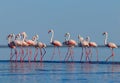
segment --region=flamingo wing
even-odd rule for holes
[[[71,40],[68,41],[69,46],[70,45],[74,45],[73,46],[77,45],[76,41],[71,39]]]
[[[52,43],[53,45],[58,46],[62,46],[61,42],[57,41],[59,40],[54,40]]]
[[[97,44],[94,42],[89,42],[89,45],[95,47],[97,47]]]
[[[115,43],[109,42],[108,45],[108,47],[113,48],[117,48],[117,45]]]

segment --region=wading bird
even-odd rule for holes
[[[12,57],[13,59],[14,55],[17,54],[16,46],[14,40],[14,34],[12,33],[7,36],[8,43],[8,47],[12,48],[11,49],[10,57],[10,61],[12,61]],[[12,50],[13,50],[13,48],[15,52],[14,54]],[[16,55],[16,56],[17,56],[18,55]]]
[[[86,41],[88,41],[90,49],[90,51],[89,55],[90,53],[92,58],[92,47],[95,47],[96,49],[96,54],[97,62],[99,60],[98,57],[98,51],[96,42],[94,42],[90,41],[90,37],[88,36],[86,37]]]
[[[48,31],[48,35],[49,33],[53,33],[52,34],[50,41],[51,44],[54,45],[54,49],[53,54],[51,58],[51,61],[54,57],[55,53],[55,47],[58,47],[59,57],[61,58],[60,56],[60,52],[59,47],[62,46],[61,42],[57,40],[53,40],[54,35],[54,31],[52,29]]]
[[[104,42],[105,46],[109,47],[111,49],[112,53],[106,60],[107,61],[112,57],[114,56],[114,51],[113,50],[114,48],[118,48],[116,44],[111,42],[107,42],[108,38],[108,34],[109,33],[105,32],[102,34],[105,35],[105,38]]]
[[[66,41],[64,42],[63,43],[63,44],[68,46],[68,50],[64,60],[67,61],[69,60],[70,56],[71,56],[72,61],[73,59],[73,52],[74,54],[73,50],[74,46],[78,45],[77,44],[75,40],[71,39],[70,38],[70,33],[66,33],[65,36],[66,37],[68,38],[64,40]]]
[[[88,53],[89,49],[89,42],[85,40],[84,39],[84,38],[79,35],[78,34],[78,39],[80,43],[79,42],[79,46],[81,46],[82,47],[82,51],[80,61],[82,61],[83,54],[84,52],[83,53],[84,50],[83,49],[85,49],[86,57],[86,61],[89,60],[90,62],[89,55],[89,51]]]
[[[35,62],[38,55],[38,47],[40,50],[40,60],[42,63],[43,58],[46,53],[45,46],[46,48],[46,44],[38,41],[39,37],[40,36],[37,35],[33,36],[32,40],[36,41],[36,45],[35,46],[36,49],[34,59]],[[44,54],[42,51],[43,48]]]

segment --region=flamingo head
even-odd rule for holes
[[[20,38],[21,38],[21,34],[20,33],[16,35],[15,34],[15,39]]]
[[[36,37],[34,36],[33,35],[32,40],[35,41]]]
[[[26,32],[22,32],[21,35],[21,36],[26,37],[27,37],[27,36]]]
[[[27,35],[26,32],[22,32],[21,35]]]
[[[82,36],[78,35],[78,39],[81,41],[85,40],[84,39]]]
[[[70,35],[70,33],[67,33],[63,36],[65,37]]]
[[[48,35],[50,32],[53,32],[52,28],[51,30],[48,31]]]
[[[36,34],[35,36],[37,40],[39,39],[39,35]]]
[[[78,35],[78,39],[82,38],[80,37],[82,36]]]
[[[109,33],[107,32],[103,32],[103,35],[107,35]]]
[[[90,37],[88,35],[86,38],[86,41],[90,41]]]
[[[12,33],[8,35],[7,38],[8,39],[13,37],[13,33]]]

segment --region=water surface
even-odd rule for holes
[[[39,62],[22,62],[24,63],[18,62],[9,62],[9,58],[10,50],[9,48],[4,48],[0,49],[1,53],[0,54],[1,55],[0,58],[1,59],[0,64],[0,82],[3,83],[40,83],[40,82],[44,83],[48,82],[49,83],[119,83],[120,81],[119,76],[120,78],[120,61],[119,63],[120,53],[119,48],[114,50],[115,51],[115,55],[114,58],[110,59],[109,62],[105,62],[105,60],[110,54],[111,56],[111,52],[109,48],[98,48],[99,52],[99,62],[96,62],[96,54],[94,48],[93,51],[93,56],[90,63],[89,62],[85,62],[85,57],[83,57],[83,62],[79,62],[81,53],[81,48],[74,48],[74,61],[70,62],[67,62],[63,61],[67,50],[66,46],[65,48],[60,48],[61,52],[62,59],[60,62],[57,52],[56,53],[56,54],[53,61],[49,61],[52,54],[53,48],[46,48],[47,52],[44,58],[45,62],[42,63],[42,64]],[[34,48],[32,48],[33,52],[34,52]],[[39,56],[37,59],[39,60]],[[34,53],[32,54],[34,55]],[[33,57],[32,58],[33,60]],[[5,61],[6,60],[8,61]]]

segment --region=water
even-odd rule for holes
[[[4,60],[9,60],[10,49],[8,48],[1,48],[0,51],[1,51],[0,56],[1,61],[0,62],[0,83],[41,83],[63,83],[119,83],[120,81],[119,76],[120,78],[120,65],[119,60],[120,56],[119,48],[114,50],[115,51],[115,55],[114,58],[110,59],[109,62],[105,62],[105,60],[111,53],[110,49],[108,48],[98,48],[99,52],[99,57],[100,63],[96,62],[96,55],[94,50],[93,49],[93,54],[92,61],[94,61],[90,63],[86,62],[79,62],[80,58],[81,50],[82,49],[77,47],[77,48],[74,49],[74,62],[61,62],[59,61],[59,57],[56,51],[56,54],[54,58],[54,61],[49,61],[52,54],[53,48],[47,48],[47,53],[44,58],[45,62],[42,63],[42,64],[39,62],[30,62],[32,63],[26,62],[23,63],[17,62],[18,63],[6,61]],[[66,46],[65,48],[60,48],[61,52],[62,59],[61,61],[64,59],[65,54],[67,50]],[[85,57],[83,57],[83,61],[85,61]],[[112,62],[118,62],[117,64]],[[34,48],[31,49],[34,51]],[[40,57],[36,58],[39,59],[39,58]],[[34,53],[33,54],[34,56]],[[33,60],[33,57],[32,58]],[[2,61],[3,60],[5,61]],[[110,62],[112,63],[109,63]]]

